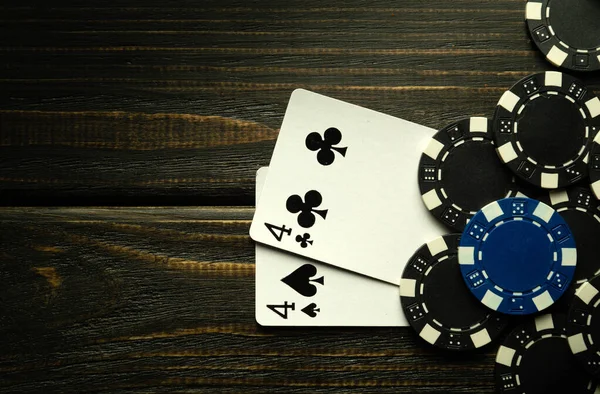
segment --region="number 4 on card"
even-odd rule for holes
[[[281,242],[283,238],[284,234],[286,234],[290,237],[292,230],[292,228],[286,228],[285,224],[280,227],[269,223],[265,223],[265,225],[269,231],[275,238],[277,241]]]
[[[278,315],[284,319],[288,319],[288,309],[295,310],[295,303],[293,303],[289,304],[286,300],[283,305],[266,305],[266,306]],[[279,310],[281,309],[282,311]]]

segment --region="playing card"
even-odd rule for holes
[[[259,324],[267,326],[405,326],[409,325],[401,310],[398,286],[383,282],[264,245],[256,243],[256,319]],[[262,168],[257,173],[256,189],[258,198],[267,173],[267,168]]]
[[[276,144],[265,183],[250,230],[252,240],[394,284],[398,284],[404,265],[415,250],[425,242],[446,232],[443,226],[432,217],[423,204],[418,188],[417,175],[418,162],[422,151],[435,131],[426,127],[304,90],[298,89],[292,94]]]

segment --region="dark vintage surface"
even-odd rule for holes
[[[254,323],[254,246],[247,235],[252,213],[255,171],[268,162],[290,92],[302,87],[436,128],[466,115],[490,116],[502,91],[529,73],[551,69],[531,45],[524,23],[524,0],[342,1],[145,1],[119,0],[97,5],[85,1],[53,2],[4,1],[0,5],[0,321],[0,392],[77,392],[86,391],[313,392],[317,391],[491,393],[495,347],[470,355],[444,354],[424,346],[409,329],[266,329]],[[600,90],[599,75],[582,76],[593,89]]]

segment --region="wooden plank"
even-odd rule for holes
[[[0,171],[1,198],[5,204],[78,205],[98,201],[108,204],[166,204],[211,205],[251,203],[250,195],[254,189],[254,172],[267,163],[278,131],[258,123],[216,116],[135,113],[118,111],[80,111],[76,112],[0,111],[0,128],[7,131],[0,136],[0,155],[4,154]]]
[[[253,209],[241,207],[205,208],[0,208],[0,337],[0,390],[4,393],[42,390],[47,392],[196,390],[222,392],[296,392],[326,393],[338,390],[386,393],[442,392],[447,393],[493,393],[493,361],[495,348],[468,354],[449,354],[437,351],[424,344],[408,328],[261,328],[254,321],[254,247],[247,235]]]
[[[81,1],[57,1],[50,8],[37,1],[5,1],[0,8],[0,18],[4,33],[0,38],[0,158],[0,205],[144,204],[252,205],[254,171],[268,162],[291,90],[303,87],[436,128],[462,117],[473,115],[491,116],[501,92],[526,74],[551,68],[532,46],[523,21],[524,1],[508,0],[406,1],[396,5],[383,0],[308,1],[301,4],[279,1],[250,4],[235,0],[184,1],[173,4],[155,0],[145,2],[143,8],[129,0],[121,0],[97,7]],[[594,89],[600,86],[599,75],[583,76]]]

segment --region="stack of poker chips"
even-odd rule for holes
[[[423,202],[432,214],[454,232],[429,242],[418,249],[407,263],[400,284],[401,304],[409,323],[423,340],[434,346],[453,351],[472,350],[486,346],[498,346],[495,368],[496,389],[502,393],[600,393],[600,99],[579,79],[556,70],[529,75],[501,95],[492,119],[477,117],[464,118],[439,130],[423,152],[419,165],[418,180]],[[572,18],[571,23],[580,23],[581,32],[594,26],[599,34],[577,39],[579,44],[597,40],[596,44],[587,49],[561,41],[556,34],[556,28],[567,29],[565,23],[551,24],[550,0],[527,2],[526,20],[535,44],[554,65],[570,70],[593,71],[600,69],[600,28],[597,17],[600,5],[592,1],[552,3],[554,13],[566,7],[582,17]]]
[[[435,346],[448,350],[476,349],[494,343],[519,315],[522,319],[500,346],[496,358],[496,386],[499,392],[532,393],[561,392],[600,392],[596,379],[600,378],[600,242],[596,241],[600,232],[600,99],[578,79],[556,70],[531,75],[518,82],[500,97],[493,119],[478,117],[465,118],[443,128],[435,134],[421,156],[418,179],[423,201],[432,215],[456,232],[431,241],[419,248],[407,263],[400,284],[401,305],[410,324],[422,339]]]

